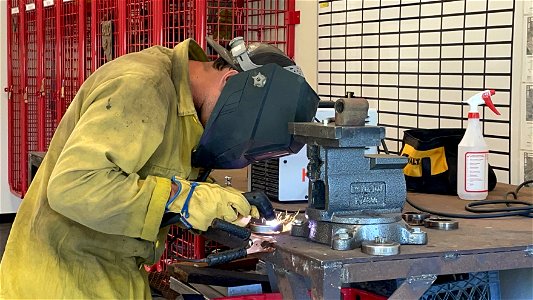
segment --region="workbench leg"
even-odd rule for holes
[[[310,273],[311,285],[312,286],[311,293],[312,299],[332,299],[341,299],[341,274],[342,264],[338,263],[331,263],[323,265],[323,266],[320,272],[316,272]]]
[[[265,262],[265,267],[269,281],[272,293],[273,292],[279,292],[279,289],[277,281],[277,277],[275,272],[273,263],[269,262]]]
[[[277,286],[282,295],[284,299],[307,300],[311,299],[308,292],[309,288],[305,282],[305,278],[298,274],[291,272],[279,267],[274,266],[274,270],[276,275]]]
[[[413,276],[406,279],[395,291],[389,298],[389,300],[393,300],[414,299],[420,299],[423,294],[429,289],[438,276],[430,274],[428,275]]]

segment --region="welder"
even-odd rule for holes
[[[318,104],[318,97],[309,86],[294,62],[274,46],[263,44],[245,45],[240,38],[232,42],[231,52],[208,38],[208,42],[221,57],[212,62],[194,40],[183,41],[173,49],[156,46],[118,58],[99,68],[84,82],[57,128],[46,155],[23,200],[13,225],[0,266],[0,298],[151,298],[144,265],[154,264],[162,253],[169,226],[161,226],[163,215],[171,213],[178,215],[177,224],[185,228],[206,231],[215,217],[236,224],[241,217],[257,216],[257,211],[240,192],[211,183],[197,181],[205,169],[243,167],[252,161],[291,153],[301,148],[287,132],[287,122],[312,120]]]

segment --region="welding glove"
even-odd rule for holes
[[[177,177],[172,178],[173,188],[165,210],[170,212],[179,213],[181,222],[188,229],[193,228],[202,231],[206,231],[211,224],[214,218],[218,218],[242,226],[239,222],[241,218],[251,216],[255,218],[259,218],[259,214],[257,208],[251,206],[241,192],[231,187],[222,187],[216,184],[192,182],[177,179]]]

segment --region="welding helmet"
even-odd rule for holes
[[[257,43],[246,46],[242,37],[231,41],[227,50],[210,38],[206,39],[215,52],[239,73],[228,79],[207,122],[199,143],[192,153],[192,166],[210,169],[228,169],[241,168],[257,161],[296,153],[303,147],[302,143],[296,142],[288,130],[288,122],[312,122],[320,99],[306,81],[299,67],[277,47],[270,45]]]

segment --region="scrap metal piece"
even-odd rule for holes
[[[428,228],[430,228],[442,230],[454,230],[459,228],[459,222],[452,219],[438,218],[426,218],[424,222],[424,226]]]
[[[372,241],[363,241],[361,248],[362,252],[370,255],[387,256],[392,255],[396,255],[400,253],[400,244],[396,242],[388,241],[382,237],[377,237]]]
[[[254,222],[252,221],[249,225],[250,230],[254,233],[259,234],[266,234],[268,235],[273,234],[277,234],[283,231],[283,223],[279,222],[276,221],[278,220],[268,221],[264,221],[263,219],[263,222],[259,221],[258,222]]]
[[[406,221],[408,225],[417,226],[424,225],[424,220],[431,217],[429,213],[419,212],[406,212],[402,214],[402,218]]]

